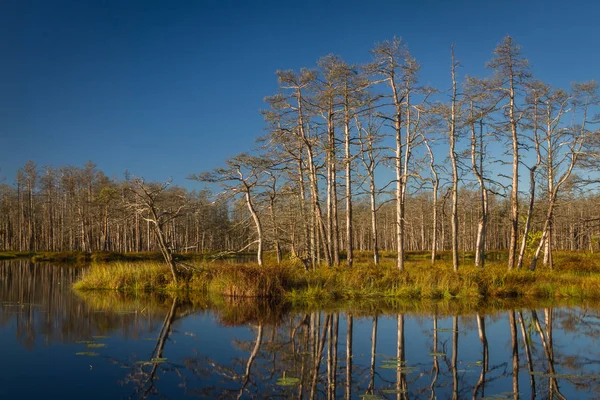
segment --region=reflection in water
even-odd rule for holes
[[[534,399],[536,394],[534,368],[532,360],[531,351],[530,338],[525,327],[523,314],[520,310],[518,313],[519,324],[521,331],[521,336],[523,340],[523,344],[527,362],[527,368],[530,380],[530,385],[532,396]]]
[[[481,370],[479,378],[474,388],[473,393],[473,399],[476,399],[479,391],[481,391],[481,397],[485,397],[485,390],[484,383],[486,379],[486,373],[489,367],[488,360],[489,354],[488,347],[488,343],[486,333],[485,324],[485,320],[480,313],[477,313],[476,316],[478,331],[478,335],[482,345],[482,355]]]
[[[453,381],[453,394],[452,396],[453,400],[457,400],[459,398],[458,389],[458,316],[453,316],[452,335],[452,358],[451,365]]]
[[[80,341],[95,335],[105,335],[116,330],[125,337],[137,337],[155,329],[159,316],[152,312],[151,304],[134,301],[113,313],[84,303],[71,289],[73,283],[82,272],[82,267],[56,266],[48,264],[35,264],[28,260],[14,260],[12,261],[0,261],[0,326],[14,324],[14,329],[17,339],[28,349],[33,349],[37,341],[47,344]],[[151,303],[161,302],[161,299],[154,298]]]
[[[593,398],[600,387],[600,355],[596,352],[600,339],[600,314],[591,307],[554,308],[549,307],[489,308],[473,313],[466,313],[448,303],[428,312],[423,306],[385,305],[371,307],[369,312],[348,305],[344,310],[299,309],[250,300],[192,298],[182,292],[175,297],[164,295],[129,295],[113,292],[74,293],[68,288],[82,270],[71,268],[11,261],[0,264],[0,350],[13,367],[4,372],[2,386],[10,398],[40,396],[51,387],[66,397],[89,397],[89,387],[93,385],[96,398],[167,398],[198,397],[239,399],[254,398],[339,399],[377,398],[400,399],[501,398],[540,399]],[[39,355],[50,352],[61,362],[53,362],[56,373],[45,381],[39,376],[24,382],[22,378],[36,365]],[[100,355],[84,359],[78,355],[87,342]]]
[[[516,322],[515,317],[515,311],[511,310],[509,313],[509,319],[511,340],[512,354],[512,367],[513,397],[518,400],[519,397],[519,356],[517,336]]]

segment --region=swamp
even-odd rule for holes
[[[163,291],[72,290],[72,286],[90,267],[17,259],[0,261],[0,350],[7,365],[0,379],[4,398],[33,398],[59,396],[69,398],[255,398],[456,399],[595,398],[600,385],[600,303],[593,299],[577,298],[483,297],[420,299],[391,297],[343,299],[295,298],[277,301],[268,298],[224,296],[210,292],[177,290]]]

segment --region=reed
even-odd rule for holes
[[[293,301],[384,298],[415,299],[457,299],[489,298],[504,299],[523,297],[553,299],[600,299],[600,256],[576,253],[558,255],[556,268],[552,270],[541,268],[534,272],[523,270],[507,271],[505,261],[489,261],[484,269],[466,263],[455,273],[449,260],[440,260],[432,267],[427,259],[417,259],[406,263],[406,271],[398,271],[392,258],[384,258],[381,264],[376,266],[370,261],[356,262],[351,269],[343,264],[338,267],[319,267],[306,272],[298,261],[289,260],[279,265],[268,263],[262,268],[255,264],[197,263],[185,282],[176,287],[171,282],[168,268],[159,262],[138,262],[94,263],[76,285],[77,289],[155,290],[160,289],[198,291],[216,293],[232,297],[250,297],[276,299],[285,299]]]
[[[74,284],[74,288],[78,290],[105,289],[112,289],[130,291],[142,290],[177,289],[171,283],[171,276],[169,268],[163,263],[153,262],[130,263],[124,262],[114,262],[116,263],[95,264],[90,267],[82,276],[79,281]]]

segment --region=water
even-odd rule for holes
[[[69,286],[82,270],[76,268],[13,261],[0,263],[0,399],[66,398],[81,399],[158,398],[335,398],[456,399],[483,398],[497,399],[600,398],[600,357],[599,352],[600,314],[593,304],[564,305],[503,303],[483,305],[444,303],[358,303],[310,307],[276,306],[250,300],[214,299],[149,295],[130,296],[112,292],[74,293]]]

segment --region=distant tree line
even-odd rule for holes
[[[0,248],[4,250],[35,251],[102,251],[125,252],[158,251],[157,238],[154,232],[151,219],[146,210],[139,207],[134,190],[139,179],[126,174],[123,180],[110,179],[90,161],[82,167],[69,166],[58,168],[46,167],[40,168],[31,160],[18,171],[15,184],[0,184]],[[177,186],[167,186],[157,200],[163,210],[176,210],[185,205],[185,212],[162,227],[170,246],[180,251],[211,251],[239,246],[242,241],[239,237],[244,234],[231,225],[230,214],[225,203],[213,202],[206,191],[191,192]]]
[[[173,251],[256,251],[259,265],[263,263],[263,251],[272,250],[280,262],[285,254],[302,259],[306,266],[353,264],[355,249],[372,251],[374,264],[380,263],[380,251],[395,252],[397,267],[403,270],[406,250],[429,251],[434,263],[440,250],[451,250],[454,269],[458,269],[460,251],[474,251],[476,265],[483,266],[487,249],[508,250],[508,269],[521,268],[526,260],[534,270],[538,259],[552,266],[552,249],[598,250],[597,176],[600,135],[597,129],[599,99],[597,82],[573,83],[569,91],[553,87],[534,78],[529,64],[512,38],[506,36],[495,50],[487,66],[491,72],[489,77],[459,79],[460,64],[452,47],[448,59],[448,89],[440,90],[419,83],[420,66],[401,39],[382,42],[372,50],[370,62],[352,66],[333,54],[320,59],[314,69],[277,71],[279,92],[266,98],[268,108],[263,112],[268,129],[252,151],[231,157],[222,168],[190,175],[190,179],[223,186],[222,193],[194,192],[166,184],[147,183],[138,178],[109,179],[90,162],[83,167],[39,168],[31,161],[19,170],[15,184],[0,186],[0,247],[19,250],[146,251],[159,249]]]

